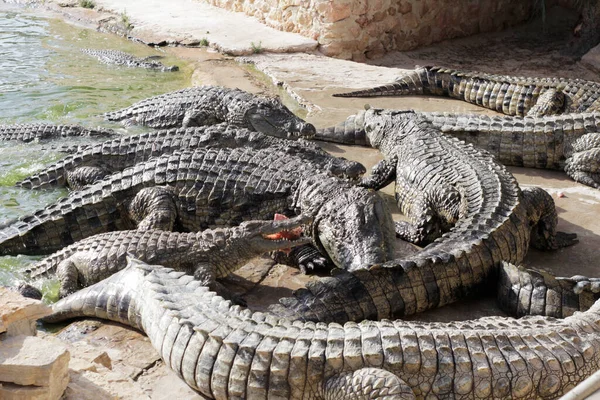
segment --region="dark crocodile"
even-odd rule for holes
[[[432,240],[452,225],[452,229],[413,256],[393,260],[366,270],[353,272],[339,271],[332,276],[307,285],[307,289],[296,291],[295,297],[283,299],[281,307],[273,307],[274,312],[310,320],[338,322],[399,317],[445,305],[478,292],[497,275],[501,262],[520,263],[531,245],[543,249],[554,249],[575,243],[575,236],[556,232],[557,216],[553,200],[547,192],[538,188],[520,189],[512,175],[489,154],[448,135],[444,135],[424,121],[419,121],[410,113],[371,109],[366,112],[363,125],[371,144],[381,150],[386,158],[373,170],[374,175],[365,182],[376,189],[396,180],[396,195],[400,207],[415,223],[402,223],[398,230],[406,237]]]
[[[415,116],[425,119],[442,132],[451,135],[488,151],[502,164],[515,166],[563,170],[576,181],[600,189],[600,113],[583,113],[536,117],[488,116],[484,115],[441,113],[415,112]],[[315,139],[354,145],[370,145],[364,129],[364,111],[349,117],[341,123],[333,127],[318,130]]]
[[[310,139],[315,133],[315,127],[296,116],[276,98],[258,96],[241,90],[215,86],[200,86],[167,93],[140,101],[127,108],[105,114],[106,119],[112,121],[121,121],[126,125],[136,124],[148,126],[154,128],[167,128],[211,125],[224,122],[230,125],[260,132],[279,137],[302,136]]]
[[[171,66],[166,66],[155,59],[162,57],[158,56],[152,56],[141,58],[136,57],[130,54],[120,51],[114,50],[92,49],[82,49],[81,51],[86,54],[96,57],[99,61],[105,64],[123,65],[129,67],[136,67],[159,71],[166,72],[171,72],[178,71],[179,67],[175,65]]]
[[[261,133],[219,124],[214,126],[155,131],[108,141],[84,148],[46,168],[35,175],[17,183],[21,188],[40,189],[58,186],[68,186],[73,189],[79,189],[110,174],[120,171],[137,163],[145,161],[152,157],[172,153],[178,150],[192,150],[198,148],[219,147],[226,148],[245,147],[259,149],[271,148],[277,151],[283,151],[304,158],[309,162],[317,163],[324,169],[336,175],[353,179],[359,178],[367,170],[359,163],[332,156],[315,144],[301,139],[297,141],[272,137]]]
[[[169,269],[144,264],[134,260],[128,267],[104,281],[74,294],[53,305],[53,314],[45,320],[51,322],[89,315],[120,322],[145,332],[165,363],[191,387],[206,398],[217,399],[233,398],[326,399],[515,399],[557,399],[600,368],[600,303],[596,303],[587,311],[561,320],[545,317],[525,317],[520,319],[489,317],[476,320],[445,323],[390,321],[365,321],[361,323],[331,324],[303,322],[278,318],[232,305],[190,277]]]
[[[455,70],[442,67],[433,67],[427,66],[417,68],[401,76],[393,83],[379,87],[340,94],[333,94],[337,97],[360,97],[414,95],[434,95],[447,96],[482,106],[509,115],[526,116],[539,116],[556,114],[600,111],[600,83],[578,79],[521,77]]]
[[[394,235],[391,215],[384,201],[374,192],[323,172],[322,165],[307,162],[305,158],[295,157],[292,152],[241,148],[237,149],[200,149],[161,156],[125,169],[32,214],[0,225],[0,255],[47,254],[97,233],[135,228],[187,231],[196,231],[216,226],[235,226],[245,220],[258,219],[272,219],[275,212],[291,215],[300,213],[313,216],[312,235],[316,245],[338,265],[352,269],[389,259],[393,253]]]
[[[77,125],[63,125],[41,124],[4,124],[0,126],[0,141],[4,141],[15,140],[25,142],[30,142],[36,140],[42,140],[59,138],[78,137],[105,137],[118,136],[117,132],[110,129],[102,128],[90,128]]]
[[[285,249],[311,242],[309,237],[289,234],[285,235],[286,231],[296,229],[311,222],[309,218],[300,216],[295,218],[276,221],[246,221],[235,227],[211,229],[200,232],[184,233],[155,230],[142,231],[132,230],[112,232],[95,235],[73,244],[37,263],[29,271],[32,279],[56,274],[61,283],[59,295],[63,297],[83,287],[87,287],[103,279],[126,267],[126,256],[131,256],[148,263],[157,264],[193,275],[211,288],[216,279],[225,277],[252,259],[268,252]]]

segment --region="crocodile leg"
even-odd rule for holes
[[[207,286],[210,290],[215,292],[227,300],[231,300],[235,304],[246,307],[247,305],[246,301],[240,296],[234,293],[221,283],[217,281],[216,271],[213,264],[206,262],[195,264],[194,274],[194,278],[200,282],[202,286]]]
[[[323,400],[341,400],[345,399],[368,400],[389,400],[400,399],[405,400],[416,399],[413,391],[404,381],[394,374],[388,371],[377,368],[364,368],[349,372],[341,373],[330,378],[323,384]]]
[[[554,202],[550,195],[543,189],[535,187],[522,189],[524,201],[529,204],[528,216],[530,220],[531,231],[530,246],[542,250],[554,250],[572,245],[577,242],[576,234],[570,234],[562,232],[557,232],[557,227],[558,219]]]
[[[395,159],[389,159],[391,160],[384,159],[378,163],[372,168],[371,173],[368,177],[363,178],[359,186],[361,186],[375,190],[378,190],[394,182],[396,175],[396,165],[397,163]]]
[[[403,240],[422,246],[430,243],[449,230],[458,220],[461,201],[461,195],[454,186],[446,184],[432,186],[423,191],[408,182],[404,176],[398,176],[396,180],[396,197],[398,205],[402,212],[410,221],[395,222],[396,235]]]
[[[172,189],[165,187],[151,187],[140,190],[131,202],[127,208],[132,220],[138,223],[137,230],[149,230],[154,229],[159,230],[172,231],[177,217],[177,207],[173,199],[173,193]]]
[[[81,267],[86,268],[85,266],[90,264],[94,261],[90,257],[89,253],[85,252],[79,252],[64,260],[59,263],[56,270],[56,275],[60,282],[59,296],[61,299],[85,286],[81,272]]]
[[[565,96],[563,92],[554,88],[550,88],[543,91],[539,96],[536,102],[529,110],[526,114],[527,116],[538,117],[550,115],[561,114],[564,108]]]
[[[66,180],[69,187],[74,190],[79,190],[86,186],[91,184],[101,179],[110,174],[110,172],[104,169],[98,167],[90,166],[83,166],[79,167],[72,171],[67,171],[67,178]]]
[[[211,113],[203,109],[190,109],[185,112],[182,123],[182,127],[185,128],[197,126],[210,125],[216,124],[219,122],[213,117],[211,117]]]

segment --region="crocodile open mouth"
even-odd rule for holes
[[[303,227],[298,227],[288,230],[283,230],[279,232],[272,234],[262,234],[263,238],[275,241],[289,241],[291,244],[294,241],[301,239],[306,238],[303,234]],[[286,215],[276,213],[273,219],[277,221],[278,220],[284,220],[289,219]],[[291,247],[278,250],[288,254],[291,252]]]
[[[279,232],[272,234],[264,234],[263,237],[267,239],[276,240],[294,240],[302,238],[303,229],[302,227],[298,227],[290,230],[283,230]],[[276,213],[273,219],[277,221],[278,220],[284,220],[289,219],[286,215]]]

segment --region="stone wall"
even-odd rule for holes
[[[466,36],[485,31],[499,30],[526,20],[530,16],[535,0],[200,0],[228,10],[243,12],[258,19],[268,25],[281,30],[299,33],[319,41],[321,53],[338,58],[361,60],[368,58],[376,58],[391,50],[407,50],[452,38]]]

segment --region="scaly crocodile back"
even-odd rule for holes
[[[117,172],[125,168],[154,157],[180,150],[191,150],[210,147],[225,148],[247,147],[257,149],[271,148],[275,151],[282,151],[302,157],[309,163],[317,165],[338,175],[355,179],[365,172],[364,167],[359,163],[332,156],[313,143],[303,140],[292,140],[276,138],[261,133],[233,127],[224,124],[210,126],[154,131],[138,135],[128,136],[90,146],[70,155],[32,176],[16,184],[29,189],[38,189],[66,185],[70,174],[77,168],[84,166],[99,168],[107,174]]]
[[[222,105],[222,98],[225,92],[232,90],[220,87],[206,86],[193,87],[167,93],[142,100],[124,109],[103,114],[106,120],[113,121],[119,121],[128,120],[127,124],[136,124],[148,126],[154,128],[168,128],[181,126],[184,118],[185,111],[192,108],[200,103],[212,104],[217,111]]]
[[[548,89],[553,89],[563,93],[566,97],[563,112],[575,112],[596,111],[600,105],[600,83],[576,79],[521,77],[456,70],[442,67],[417,67],[416,69],[401,76],[393,83],[369,89],[333,95],[337,97],[364,97],[410,95],[421,94],[447,96],[475,104],[509,115],[524,116],[533,107],[540,96]]]
[[[40,124],[17,124],[13,125],[0,125],[0,141],[16,140],[25,142],[29,142],[35,140],[41,140],[61,138],[85,136],[94,137],[105,137],[118,136],[117,132],[110,129],[100,128],[88,128],[78,125],[62,125]]]
[[[295,399],[356,398],[357,393],[369,398],[452,398],[457,395],[467,398],[527,399],[558,398],[600,367],[600,327],[599,303],[587,311],[562,320],[540,317],[509,318],[489,317],[471,321],[436,323],[389,321],[336,324],[316,324],[275,318],[270,315],[233,306],[189,276],[158,266],[149,266],[134,260],[125,270],[98,284],[83,290],[53,305],[54,314],[45,320],[54,321],[81,316],[101,317],[128,324],[145,332],[165,362],[192,388],[208,398],[264,398],[272,396]],[[358,377],[361,371],[368,375],[364,381]],[[355,376],[346,386],[342,383]]]

